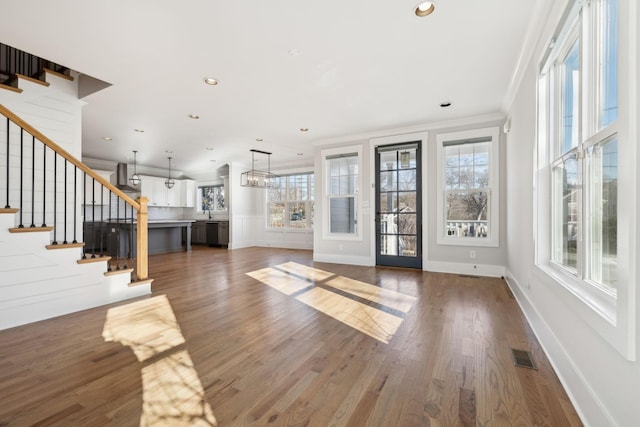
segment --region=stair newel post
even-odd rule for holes
[[[148,197],[141,196],[137,200],[140,206],[137,215],[137,223],[136,264],[137,280],[143,280],[148,279]]]
[[[9,173],[10,167],[9,169],[10,153],[10,120],[7,116],[6,121],[6,203],[5,208],[10,209],[9,196]]]
[[[30,227],[35,229],[35,171],[35,136],[32,136],[32,178],[31,201],[31,223]]]

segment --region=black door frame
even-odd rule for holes
[[[422,160],[422,145],[420,140],[399,143],[380,145],[375,147],[375,224],[375,235],[376,265],[422,269]],[[380,203],[380,152],[394,149],[401,150],[403,147],[416,146],[416,252],[415,256],[387,255],[381,255],[381,230],[380,219],[381,214]]]

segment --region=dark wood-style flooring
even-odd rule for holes
[[[573,407],[503,280],[432,273],[410,270],[313,263],[311,251],[253,248],[234,250],[195,247],[193,252],[150,256],[150,274],[154,279],[152,297],[101,307],[0,332],[0,426],[134,426],[139,425],[376,426],[582,426]],[[538,370],[517,367],[512,364],[511,348],[530,350]],[[246,274],[263,270],[264,282]]]

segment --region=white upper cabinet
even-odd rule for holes
[[[193,207],[195,204],[195,180],[186,180],[174,179],[175,184],[172,189],[167,188],[165,184],[166,178],[162,177],[141,176],[141,195],[149,198],[148,206],[159,207]]]

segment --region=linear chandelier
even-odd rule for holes
[[[251,149],[252,155],[252,166],[251,170],[241,173],[241,186],[257,188],[267,188],[276,185],[276,179],[280,177],[270,172],[270,157],[272,153],[254,149]],[[255,170],[255,153],[267,155],[268,163],[268,167],[267,171]]]

